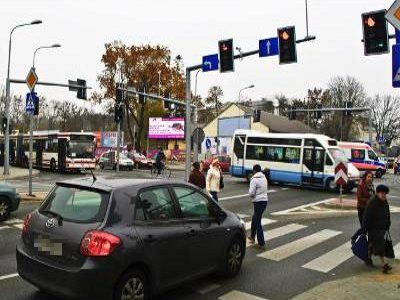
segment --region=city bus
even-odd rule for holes
[[[32,159],[34,168],[48,169],[54,172],[59,171],[65,172],[72,171],[78,171],[84,169],[95,169],[96,165],[95,152],[95,137],[94,133],[88,132],[62,132],[55,130],[51,131],[35,131],[33,134],[33,148]],[[10,164],[25,167],[29,167],[29,134],[22,134],[19,133],[10,135]],[[4,163],[4,137],[0,137],[0,162]]]
[[[342,150],[338,146],[338,142],[334,139],[332,139],[327,136],[315,134],[291,134],[263,133],[251,130],[236,130],[233,137],[233,144],[231,174],[232,176],[250,179],[252,175],[252,169],[253,165],[258,164],[264,169],[270,182],[295,185],[300,186],[308,186],[322,188],[332,192],[337,190],[334,171],[336,161],[348,161]],[[349,191],[357,185],[360,179],[360,172],[350,163],[348,163],[348,174],[349,180],[345,189]]]
[[[343,151],[351,163],[359,170],[363,172],[366,171],[371,171],[377,178],[381,178],[386,172],[386,166],[384,162],[380,161],[378,155],[374,151],[368,144],[357,142],[339,142],[339,146]]]

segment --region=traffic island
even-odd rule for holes
[[[5,175],[3,174],[4,170],[4,168],[2,165],[0,168],[0,180],[6,180],[4,181],[16,179],[27,178],[29,177],[29,169],[15,167],[11,167],[10,169],[10,173],[9,175]],[[33,169],[32,172],[33,177],[35,177],[39,175],[40,171],[35,169]]]
[[[291,299],[293,300],[305,300],[348,299],[357,299],[374,300],[378,299],[383,300],[395,300],[399,299],[400,291],[400,264],[397,262],[393,264],[392,263],[393,269],[389,274],[383,274],[378,267],[369,272],[343,279],[326,282],[299,295]]]
[[[21,198],[21,201],[27,202],[31,201],[38,202],[42,202],[45,198],[47,194],[47,192],[36,192],[38,193],[34,193],[34,195],[29,195],[28,193],[24,193],[20,194]]]

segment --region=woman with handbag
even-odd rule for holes
[[[214,200],[218,202],[218,194],[221,190],[223,187],[222,171],[221,170],[218,159],[214,159],[207,173],[206,182],[206,188],[207,192],[211,195]]]
[[[376,189],[376,194],[368,202],[365,209],[362,228],[365,233],[368,233],[369,253],[369,259],[368,264],[372,265],[371,255],[379,256],[381,261],[383,274],[387,274],[392,268],[389,264],[385,262],[385,257],[387,256],[386,243],[390,240],[386,240],[391,223],[389,205],[387,201],[387,195],[389,192],[389,188],[384,185],[379,185]]]
[[[360,224],[361,226],[365,209],[366,205],[369,200],[375,193],[373,183],[373,175],[370,171],[366,171],[363,176],[361,181],[359,185],[358,185],[356,197],[357,197],[357,204],[358,216]]]

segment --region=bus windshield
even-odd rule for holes
[[[334,160],[348,161],[348,159],[345,154],[341,149],[337,148],[328,148],[329,152],[332,156]]]
[[[94,143],[91,141],[69,141],[67,153],[68,157],[73,158],[93,158],[94,156]]]

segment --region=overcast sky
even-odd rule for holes
[[[105,43],[120,39],[125,44],[159,43],[170,47],[174,56],[178,54],[183,55],[185,66],[199,64],[203,55],[217,53],[217,43],[219,39],[234,38],[234,44],[246,51],[257,49],[259,39],[276,36],[276,28],[295,24],[298,39],[305,36],[305,17],[304,0],[252,0],[246,1],[224,0],[69,0],[1,0],[0,17],[0,83],[5,85],[9,32],[13,26],[36,19],[43,19],[43,24],[18,29],[14,34],[11,67],[11,78],[25,79],[32,62],[33,51],[38,46],[60,43],[62,48],[41,51],[37,56],[36,67],[40,80],[65,83],[68,79],[85,78],[90,86],[98,88],[96,78],[102,67],[100,61]],[[391,85],[391,55],[364,57],[363,52],[361,18],[361,13],[390,7],[392,0],[309,0],[309,14],[310,34],[316,35],[317,41],[298,44],[298,64],[278,65],[278,57],[270,58],[249,57],[235,63],[235,73],[221,74],[217,72],[200,73],[198,77],[198,91],[204,98],[210,85],[220,85],[224,89],[224,101],[237,100],[239,88],[252,84],[256,87],[243,93],[248,97],[255,99],[282,93],[290,97],[305,97],[308,88],[317,87],[325,88],[330,78],[337,75],[351,75],[357,77],[364,85],[369,94],[382,93],[399,94]],[[76,94],[61,88],[37,87],[38,93],[52,99],[75,101]],[[12,85],[12,93],[24,94],[28,91],[25,85]],[[390,24],[390,32],[394,31]],[[194,90],[194,77],[192,86]]]

